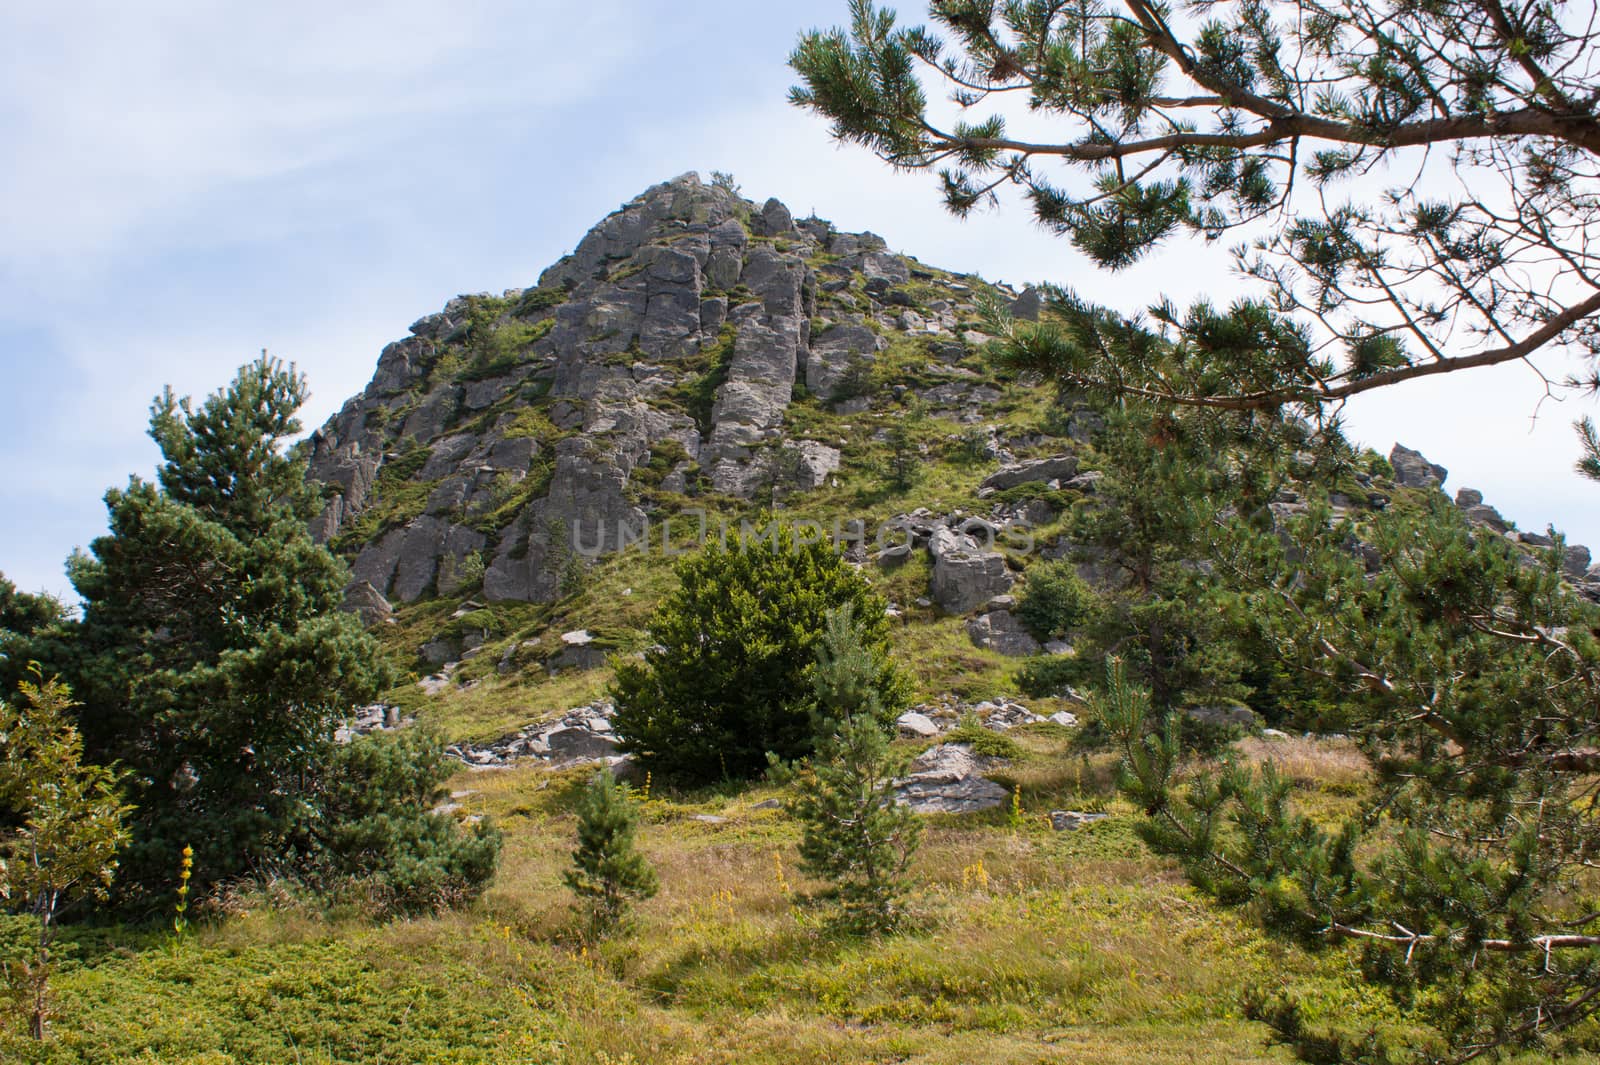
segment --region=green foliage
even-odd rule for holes
[[[914,431],[902,421],[896,421],[885,433],[886,456],[883,465],[883,475],[893,489],[904,492],[914,486],[922,472],[924,461]]]
[[[1596,429],[1595,424],[1591,418],[1585,416],[1576,423],[1582,451],[1582,456],[1576,465],[1577,471],[1583,476],[1591,480],[1600,481],[1600,433]]]
[[[701,348],[699,352],[683,361],[681,375],[668,394],[683,406],[704,434],[710,433],[712,425],[711,417],[718,391],[727,381],[737,335],[737,327],[728,322],[722,328],[714,342]]]
[[[840,903],[840,923],[854,931],[873,932],[890,928],[900,919],[900,901],[908,885],[907,871],[920,839],[920,827],[915,814],[895,802],[894,781],[904,768],[904,758],[892,754],[884,726],[870,707],[835,722],[833,731],[818,742],[816,754],[793,773],[794,796],[786,802],[786,811],[800,822],[802,833],[799,849],[802,871],[829,881]]]
[[[441,558],[438,583],[440,587],[452,586],[459,590],[477,588],[481,586],[487,567],[485,558],[481,550],[474,550],[465,555],[457,566],[453,556]]]
[[[66,608],[55,597],[45,594],[31,594],[17,590],[13,583],[0,574],[0,686],[0,690],[11,691],[28,676],[28,658],[31,643],[41,638],[48,630],[65,622],[67,618]]]
[[[545,548],[543,561],[545,570],[558,596],[564,598],[578,594],[584,589],[587,573],[583,559],[571,542],[571,531],[561,519],[551,518],[546,521],[543,532]]]
[[[1444,1049],[1526,1046],[1576,1028],[1594,984],[1590,947],[1597,932],[1593,890],[1576,857],[1598,844],[1587,798],[1597,733],[1590,693],[1600,682],[1595,608],[1574,598],[1560,580],[1559,548],[1528,565],[1504,538],[1474,530],[1440,498],[1422,509],[1392,508],[1375,516],[1365,532],[1384,562],[1372,576],[1348,547],[1351,528],[1318,505],[1285,526],[1281,539],[1235,524],[1220,553],[1230,577],[1248,590],[1243,614],[1284,659],[1339,685],[1350,727],[1375,775],[1360,808],[1327,824],[1313,821],[1292,802],[1289,783],[1269,764],[1254,773],[1236,765],[1178,782],[1178,736],[1150,736],[1143,724],[1145,700],[1119,675],[1100,716],[1121,739],[1126,765],[1125,792],[1150,815],[1144,834],[1155,848],[1178,857],[1195,883],[1224,901],[1249,902],[1269,926],[1312,943],[1349,938],[1363,945],[1364,971]],[[1297,1009],[1269,1008],[1262,1013],[1295,1030],[1285,1034],[1303,1045],[1312,1036]],[[1402,1044],[1383,1049],[1397,1060],[1411,1060]]]
[[[638,812],[627,785],[614,782],[607,773],[601,772],[581,791],[578,802],[578,843],[572,854],[572,867],[564,875],[565,884],[588,906],[591,931],[600,936],[615,929],[623,917],[630,900],[652,898],[659,889],[658,878],[645,857],[635,847]]]
[[[1141,0],[1110,14],[1099,5],[939,0],[928,7],[935,27],[900,27],[893,10],[852,0],[848,27],[804,33],[789,59],[800,80],[789,100],[827,120],[835,138],[867,147],[895,168],[934,170],[948,210],[963,217],[1015,185],[1037,220],[1105,269],[1126,269],[1181,233],[1213,241],[1240,227],[1280,218],[1278,227],[1234,252],[1236,270],[1256,282],[1256,297],[1220,311],[1202,300],[1183,312],[1161,303],[1147,319],[1095,308],[1058,291],[1045,321],[996,323],[1003,341],[1047,370],[1088,389],[1235,410],[1317,405],[1420,376],[1512,361],[1544,347],[1593,359],[1600,295],[1575,277],[1551,290],[1536,278],[1535,262],[1561,261],[1592,277],[1596,267],[1595,173],[1586,165],[1600,136],[1589,71],[1600,41],[1581,4],[1552,3],[1507,13],[1500,5],[1372,4],[1365,0],[1333,0],[1314,9],[1258,2],[1196,5],[1189,17]],[[1360,190],[1352,203],[1326,194],[1332,183],[1388,166],[1417,150],[1424,165],[1407,188]],[[1500,204],[1518,202],[1541,223],[1505,230]],[[1012,135],[1002,100],[1026,100],[1027,136]],[[1308,340],[1313,326],[1343,340],[1336,354]],[[1505,159],[1486,179],[1479,164],[1489,157]],[[958,109],[953,116],[929,102],[949,96]]]
[[[880,390],[872,359],[860,353],[852,352],[847,359],[845,367],[828,399],[833,403],[839,403],[858,398],[871,398],[876,396]]]
[[[798,543],[791,529],[773,522],[770,536],[754,536],[726,547],[716,544],[678,564],[679,586],[659,606],[647,626],[654,645],[640,661],[620,665],[613,692],[617,708],[615,724],[625,750],[636,753],[645,767],[665,776],[698,783],[752,775],[766,767],[768,751],[787,761],[810,753],[814,742],[810,677],[829,611],[852,604],[865,644],[878,663],[875,687],[886,713],[903,705],[906,688],[887,659],[889,626],[884,603],[829,542]]]
[[[512,317],[523,318],[535,317],[558,306],[568,298],[568,290],[559,286],[541,287],[527,290],[521,295],[511,311]]]
[[[336,879],[358,880],[386,913],[410,914],[453,906],[477,896],[493,877],[501,845],[501,833],[486,819],[461,832],[450,815],[431,812],[447,797],[442,785],[459,767],[443,754],[442,743],[422,728],[362,737],[338,749],[328,767],[326,792],[322,799],[322,821],[312,838],[312,874],[330,886]]]
[[[823,631],[816,647],[816,665],[811,676],[816,730],[824,734],[836,723],[852,715],[866,714],[886,729],[894,720],[901,702],[901,683],[887,666],[882,648],[873,644],[856,618],[857,601],[849,601],[825,614]]]
[[[1027,579],[1017,606],[1017,614],[1036,636],[1046,639],[1064,637],[1084,624],[1095,611],[1095,594],[1078,575],[1069,562],[1051,561],[1034,565],[1027,571]]]
[[[1075,643],[1081,657],[1094,662],[1111,653],[1122,656],[1151,690],[1160,709],[1199,699],[1237,698],[1245,694],[1238,677],[1244,665],[1234,643],[1229,587],[1211,579],[1202,563],[1211,555],[1215,513],[1230,506],[1251,514],[1260,513],[1278,481],[1276,439],[1255,426],[1204,416],[1178,418],[1129,404],[1108,412],[1098,448],[1102,474],[1090,503],[1074,509],[1068,534],[1080,559],[1095,565],[1104,581],[1095,609],[1084,614],[1082,638]]]
[[[841,904],[841,923],[851,929],[869,932],[890,928],[899,917],[899,899],[907,887],[906,872],[921,835],[914,813],[896,803],[893,783],[903,770],[905,759],[891,752],[888,736],[894,716],[885,708],[878,689],[883,667],[854,617],[854,603],[828,612],[812,678],[818,739],[814,756],[792,773],[777,766],[777,780],[793,779],[794,792],[785,809],[801,823],[800,859],[803,872],[829,880]]]
[[[1015,739],[1002,733],[985,727],[975,715],[969,712],[963,714],[955,727],[945,734],[944,742],[969,745],[975,754],[985,757],[1016,759],[1023,755],[1023,748]]]
[[[35,928],[27,949],[0,957],[0,979],[18,1017],[25,1017],[32,1038],[44,1039],[50,1008],[49,981],[56,966],[52,951],[59,908],[85,898],[105,899],[117,865],[116,854],[128,838],[125,821],[131,809],[120,801],[117,774],[104,767],[84,764],[82,739],[70,720],[70,690],[56,679],[45,681],[36,671],[34,680],[19,683],[20,701],[0,701],[0,900],[9,901],[30,918]]]
[[[1084,655],[1036,655],[1026,659],[1017,674],[1017,687],[1025,694],[1036,697],[1060,697],[1070,689],[1093,679],[1089,674],[1093,671]]]
[[[509,322],[503,317],[505,310],[504,300],[474,297],[469,301],[466,338],[469,361],[459,378],[468,381],[489,379],[508,373],[525,360],[528,349],[534,341],[549,332],[552,320],[526,325],[513,313]]]
[[[111,530],[71,563],[70,574],[84,601],[83,618],[51,646],[83,704],[80,715],[87,747],[98,760],[119,759],[133,771],[134,830],[117,886],[127,900],[158,906],[186,845],[195,847],[196,889],[267,867],[312,873],[327,851],[337,776],[357,771],[332,736],[351,707],[370,700],[394,679],[385,656],[355,618],[338,610],[348,573],[342,565],[308,536],[307,523],[320,504],[298,456],[280,451],[281,440],[299,431],[293,414],[306,393],[303,377],[266,358],[243,368],[233,383],[197,408],[166,393],[154,406],[151,430],[164,454],[159,487],[134,479],[127,490],[107,493]],[[361,863],[399,860],[403,845],[344,854]],[[401,796],[392,807],[376,792],[365,803],[403,819],[412,813]],[[440,827],[413,820],[416,848],[441,840]]]
[[[332,546],[336,551],[353,553],[391,529],[401,526],[423,513],[435,483],[414,480],[431,455],[431,448],[407,437],[394,456],[380,466],[366,504],[356,519],[343,525]]]

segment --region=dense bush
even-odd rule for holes
[[[1017,685],[1024,694],[1038,698],[1063,696],[1069,688],[1074,688],[1092,680],[1095,669],[1087,659],[1063,655],[1039,655],[1026,659],[1017,675]]]
[[[1030,568],[1017,609],[1018,617],[1041,639],[1061,638],[1080,626],[1090,617],[1095,605],[1094,593],[1076,572],[1072,565],[1065,561],[1050,561],[1040,563]]]
[[[446,797],[442,784],[456,771],[437,738],[418,728],[364,737],[338,749],[329,772],[330,785],[324,798],[322,823],[310,842],[318,860],[314,867],[324,875],[362,881],[386,912],[413,913],[463,901],[477,895],[493,876],[501,845],[501,833],[485,820],[463,833],[450,815],[431,812]]]
[[[612,690],[617,709],[615,724],[624,746],[649,769],[690,783],[753,775],[766,767],[768,751],[787,761],[808,755],[814,747],[812,677],[818,644],[829,611],[852,605],[875,672],[873,687],[887,714],[905,704],[905,686],[887,660],[889,627],[884,602],[829,542],[799,543],[788,529],[780,529],[775,536],[749,539],[725,548],[715,544],[678,565],[679,587],[663,601],[647,626],[655,645],[640,662],[623,663]]]

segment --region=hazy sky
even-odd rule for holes
[[[380,348],[455,294],[527,286],[601,217],[652,184],[690,170],[730,170],[752,198],[779,197],[799,216],[814,212],[848,230],[871,229],[928,263],[1008,281],[1054,280],[1131,311],[1168,292],[1181,302],[1206,293],[1224,302],[1240,289],[1221,260],[1183,242],[1126,274],[1101,275],[1013,207],[960,222],[942,213],[930,176],[895,174],[862,150],[834,146],[823,122],[787,106],[787,54],[800,30],[844,20],[845,0],[562,3],[498,0],[356,2],[145,0],[141,4],[61,1],[0,7],[0,308],[0,354],[6,429],[0,443],[0,568],[25,588],[67,592],[62,560],[104,529],[103,490],[153,468],[157,451],[144,433],[150,400],[166,383],[193,395],[214,390],[263,348],[300,364],[314,392],[304,420],[314,427],[368,381]],[[1365,401],[1350,412],[1355,437],[1385,452],[1397,438],[1451,469],[1448,487],[1475,486],[1524,529],[1555,525],[1600,549],[1600,490],[1569,473],[1576,449],[1569,422],[1595,405],[1585,398],[1535,409],[1543,388],[1525,366],[1428,381]]]

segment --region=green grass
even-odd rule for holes
[[[1210,904],[1143,846],[1134,830],[1137,814],[1112,794],[1110,755],[1078,753],[1065,729],[1035,726],[1011,734],[1023,753],[1006,778],[1022,792],[1021,820],[1005,808],[975,816],[929,818],[900,932],[864,941],[831,932],[819,888],[796,871],[798,830],[781,810],[756,808],[782,792],[762,783],[679,792],[654,786],[644,802],[640,844],[661,874],[662,894],[640,906],[625,934],[588,944],[560,879],[574,838],[572,803],[587,771],[554,773],[535,767],[461,774],[451,782],[468,814],[491,814],[507,833],[501,872],[483,899],[464,911],[380,925],[335,915],[277,889],[234,892],[178,944],[158,930],[72,929],[78,949],[59,978],[51,1041],[35,1046],[13,1028],[0,1035],[0,1060],[47,1063],[595,1063],[940,1063],[944,1065],[1286,1062],[1290,1057],[1247,1012],[1251,994],[1294,987],[1315,1018],[1403,1032],[1402,1020],[1361,978],[1352,951],[1309,952],[1265,936],[1244,915]],[[1353,766],[1342,747],[1306,742],[1276,755],[1307,794],[1338,793]],[[1113,817],[1075,832],[1051,831],[1047,812],[1100,801]],[[1258,743],[1244,755],[1265,758],[1275,749]]]
[[[333,917],[266,893],[238,895],[178,946],[158,934],[101,931],[57,982],[59,1011],[50,1043],[36,1048],[14,1032],[0,1038],[0,1056],[20,1062],[586,1062],[946,1062],[1259,1062],[1288,1060],[1244,1014],[1243,991],[1293,971],[1345,1005],[1364,1001],[1344,956],[1313,957],[1268,939],[1238,917],[1204,902],[1136,840],[1131,811],[1113,802],[1114,818],[1075,833],[1053,833],[1044,819],[1058,783],[1072,780],[1079,764],[1062,737],[1047,731],[1019,737],[1028,750],[1023,824],[1011,825],[1008,813],[930,821],[903,932],[867,941],[831,933],[817,890],[795,870],[797,830],[781,811],[754,807],[779,792],[763,786],[676,793],[656,788],[646,803],[640,842],[661,873],[663,893],[639,908],[631,931],[599,945],[585,945],[559,878],[571,846],[573,791],[586,775],[526,769],[462,774],[453,783],[469,813],[491,813],[508,833],[501,875],[482,900],[465,912],[377,926]],[[1079,788],[1106,788],[1097,765]],[[706,812],[727,819],[718,825],[693,819]]]

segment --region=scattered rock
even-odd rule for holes
[[[448,674],[440,673],[427,676],[418,681],[418,688],[429,696],[437,695],[445,690],[450,686],[451,680]]]
[[[618,754],[618,740],[610,724],[616,710],[609,701],[571,708],[556,721],[534,724],[484,745],[453,744],[446,748],[447,754],[477,768],[501,768],[526,759],[539,759],[556,767],[587,762],[604,762],[618,780],[632,776],[632,759]]]
[[[981,776],[981,770],[988,767],[989,761],[973,754],[971,746],[960,744],[941,744],[924,752],[913,761],[910,775],[898,783],[896,795],[898,801],[918,813],[967,813],[999,806],[1009,799],[1007,789]]]
[[[1058,831],[1074,831],[1087,825],[1107,819],[1109,815],[1105,813],[1055,810],[1050,812],[1051,826]]]
[[[1078,458],[1072,455],[1062,455],[1008,466],[991,475],[982,482],[981,487],[1000,491],[1028,483],[1046,483],[1052,481],[1065,481],[1075,476],[1078,469]]]
[[[1038,723],[1046,719],[1034,713],[1023,704],[1001,698],[991,702],[982,702],[973,707],[973,712],[979,716],[985,728],[995,731],[1005,731],[1017,726]]]
[[[391,730],[410,725],[414,719],[403,716],[399,707],[387,704],[377,703],[357,708],[349,719],[334,732],[334,741],[341,744],[350,742],[358,737],[375,732]]]
[[[1026,629],[1018,618],[1008,610],[1000,609],[979,616],[967,622],[966,631],[975,646],[1012,657],[1022,657],[1039,653],[1041,649],[1040,644]]]
[[[914,711],[910,711],[901,715],[897,720],[897,726],[901,736],[909,738],[930,738],[939,735],[940,729],[932,720],[923,714]]]

